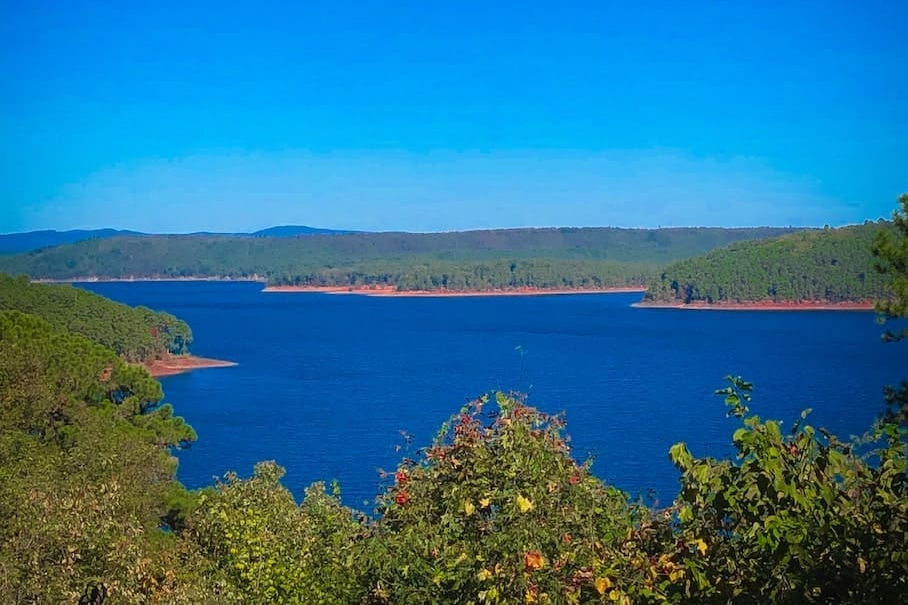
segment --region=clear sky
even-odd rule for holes
[[[0,231],[111,227],[157,232],[208,230],[245,231],[280,224],[375,230],[443,230],[513,226],[837,225],[888,216],[908,181],[908,1],[731,2],[554,1],[410,2],[149,0],[0,0]]]

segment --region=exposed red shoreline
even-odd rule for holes
[[[237,366],[235,362],[199,357],[191,355],[181,355],[164,359],[160,359],[145,363],[144,366],[153,377],[161,377],[184,373],[193,370],[198,369]]]
[[[869,311],[874,309],[874,303],[870,301],[842,302],[836,303],[825,301],[749,301],[745,302],[735,302],[707,303],[703,302],[689,303],[659,303],[643,302],[635,303],[631,306],[641,308],[677,309],[684,310],[740,311]]]
[[[84,283],[155,282],[257,282],[265,283],[265,279],[257,276],[243,277],[207,276],[167,277],[141,276],[131,276],[118,278],[114,277],[104,277],[82,276],[78,277],[60,279],[42,278],[30,279],[30,283],[60,283],[67,284]]]
[[[473,297],[506,296],[557,295],[583,294],[622,293],[646,292],[644,287],[636,287],[557,289],[535,288],[526,287],[522,288],[491,290],[415,290],[401,291],[392,286],[373,287],[325,286],[267,286],[262,292],[322,293],[340,295],[360,295],[384,297]]]

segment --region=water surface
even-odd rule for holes
[[[905,373],[905,347],[881,343],[873,312],[699,312],[631,308],[639,294],[466,298],[388,298],[289,293],[262,293],[260,284],[209,282],[137,282],[80,284],[115,300],[168,311],[191,323],[195,354],[239,362],[238,367],[203,370],[162,379],[166,398],[200,435],[190,449],[179,453],[179,478],[189,487],[205,486],[230,469],[248,476],[256,460],[275,459],[288,470],[284,483],[298,496],[311,481],[338,479],[345,503],[370,510],[379,479],[377,469],[394,469],[403,430],[413,435],[415,446],[428,444],[442,422],[475,396],[493,389],[526,391],[530,403],[548,412],[565,411],[576,457],[595,456],[594,473],[633,494],[652,492],[665,504],[677,493],[678,475],[666,456],[670,445],[686,440],[695,455],[727,455],[736,420],[727,418],[721,399],[711,394],[731,372],[756,383],[752,408],[762,416],[793,421],[805,407],[813,407],[812,422],[842,435],[862,432],[881,410],[881,386],[899,381]]]

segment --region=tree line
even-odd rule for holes
[[[336,285],[385,284],[408,289],[439,289],[449,275],[451,283],[475,282],[478,288],[498,289],[513,287],[512,281],[533,280],[528,286],[541,287],[559,283],[556,274],[569,276],[574,283],[623,283],[633,279],[642,286],[661,265],[740,240],[774,236],[793,230],[777,228],[723,229],[719,228],[637,229],[595,228],[555,228],[551,229],[515,229],[422,234],[410,233],[357,233],[292,237],[254,237],[201,235],[116,237],[90,240],[14,255],[0,255],[0,271],[46,279],[101,278],[175,278],[204,277],[264,280],[275,284],[312,283]],[[531,274],[515,278],[512,271],[500,272],[501,265],[521,264]]]
[[[192,334],[188,324],[168,313],[153,311],[145,307],[132,307],[112,301],[102,296],[68,285],[30,283],[26,276],[13,277],[0,273],[0,310],[14,309],[41,317],[57,328],[83,336],[114,351],[124,359],[131,362],[146,362],[169,355],[187,353],[192,340]]]
[[[654,265],[588,260],[507,260],[475,262],[411,259],[401,259],[393,262],[360,263],[350,267],[329,268],[303,273],[290,272],[272,276],[270,283],[274,285],[313,286],[338,286],[361,287],[376,286],[393,287],[400,291],[441,290],[463,291],[470,290],[488,291],[525,288],[556,289],[591,289],[636,286],[644,283],[657,270]]]
[[[699,257],[679,261],[667,267],[649,284],[644,300],[654,302],[711,303],[764,301],[869,301],[880,297],[884,292],[887,277],[873,270],[874,258],[870,249],[881,232],[891,232],[893,223],[882,221],[858,226],[801,232],[766,240],[739,242]]]

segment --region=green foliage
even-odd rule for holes
[[[654,270],[654,266],[642,263],[618,262],[606,260],[518,259],[479,261],[458,261],[405,258],[397,260],[363,263],[350,267],[324,269],[294,276],[287,275],[276,278],[276,283],[298,286],[392,286],[402,291],[427,290],[503,290],[527,288],[558,289],[592,289],[635,286],[645,283]]]
[[[443,427],[433,445],[401,463],[379,501],[374,522],[341,506],[319,486],[309,490],[301,508],[278,482],[282,470],[271,462],[258,466],[254,477],[244,482],[233,476],[205,495],[190,524],[194,538],[231,581],[222,594],[241,601],[412,603],[547,603],[904,602],[908,591],[908,507],[905,427],[881,424],[858,442],[847,443],[803,423],[806,412],[787,435],[779,423],[749,415],[752,384],[729,376],[729,386],[717,392],[743,424],[733,435],[738,460],[696,459],[682,443],[671,447],[671,457],[681,471],[681,493],[672,509],[654,512],[602,483],[570,457],[563,422],[500,393],[474,401]]]
[[[680,261],[667,267],[658,278],[651,282],[645,296],[645,301],[656,302],[705,303],[772,301],[821,301],[834,303],[848,301],[868,301],[882,297],[885,291],[886,278],[873,271],[871,247],[877,237],[885,238],[893,229],[889,223],[868,223],[860,226],[814,231],[804,231],[767,240],[739,242],[699,257]]]
[[[167,407],[153,406],[161,397],[160,385],[142,369],[128,366],[112,352],[79,336],[57,331],[45,320],[15,311],[0,311],[0,600],[7,602],[74,602],[85,590],[103,585],[103,591],[116,601],[140,601],[154,596],[168,600],[193,600],[201,580],[184,586],[177,561],[183,551],[175,536],[163,534],[159,529],[162,519],[170,513],[167,504],[183,490],[173,477],[177,466],[168,449],[194,439],[195,433]],[[200,557],[186,568],[205,564]]]
[[[872,253],[876,260],[875,267],[877,271],[888,277],[887,290],[890,295],[877,303],[877,309],[882,321],[908,317],[908,192],[899,197],[900,208],[893,212],[894,230],[879,232],[873,246]],[[908,337],[908,327],[898,332],[887,331],[883,338],[895,340]]]
[[[115,302],[93,293],[67,285],[31,284],[26,276],[13,277],[0,273],[0,310],[17,310],[41,317],[59,329],[82,335],[94,342],[113,350],[128,361],[139,362],[187,352],[192,340],[191,331],[186,323],[167,313],[153,311],[143,307],[133,307]]]
[[[902,194],[899,198],[899,207],[893,214],[895,229],[891,232],[880,234],[874,244],[873,253],[876,260],[875,269],[890,279],[887,285],[890,296],[878,302],[876,307],[881,323],[894,320],[904,320],[908,315],[908,194]],[[883,389],[886,406],[881,422],[886,425],[903,427],[908,426],[908,380],[903,380],[899,387],[888,386]],[[908,337],[908,326],[899,330],[887,329],[883,335],[884,341],[898,341]]]
[[[569,288],[643,285],[655,275],[658,266],[740,240],[774,236],[793,230],[769,228],[741,229],[685,228],[675,229],[555,228],[551,229],[516,229],[423,234],[405,233],[359,233],[282,238],[227,236],[150,236],[97,239],[0,258],[0,271],[50,279],[95,278],[170,278],[207,277],[266,280],[273,284],[344,285],[389,285],[405,289],[496,289],[520,287]]]
[[[649,563],[655,543],[669,534],[666,523],[656,523],[644,507],[629,504],[624,493],[606,486],[590,474],[588,464],[578,465],[570,456],[560,417],[548,416],[500,392],[496,396],[498,411],[490,425],[482,422],[482,408],[490,404],[487,396],[474,402],[442,429],[433,446],[423,451],[417,460],[405,460],[395,474],[395,482],[379,500],[380,518],[367,550],[369,595],[373,601],[401,603],[420,602],[477,603],[622,601],[661,598],[670,588],[671,567]]]
[[[278,481],[285,471],[273,462],[263,462],[256,465],[254,477],[244,481],[229,473],[225,481],[200,495],[198,508],[188,521],[189,532],[207,556],[216,561],[229,579],[231,585],[222,587],[221,594],[230,602],[259,603],[350,603],[358,600],[357,573],[352,552],[357,539],[364,535],[363,526],[354,520],[352,512],[341,505],[337,498],[325,494],[323,485],[317,484],[307,489],[304,503],[298,507],[290,493]]]
[[[807,411],[786,435],[779,423],[747,414],[743,394],[749,400],[749,385],[729,376],[730,387],[718,391],[744,423],[733,435],[738,461],[695,459],[682,443],[672,447],[671,457],[682,473],[682,489],[676,505],[679,520],[678,537],[683,544],[695,545],[701,556],[688,557],[684,564],[691,574],[688,590],[696,602],[795,602],[903,603],[908,592],[908,490],[904,430],[887,425],[868,435],[863,444],[842,442],[832,435],[803,423]]]

